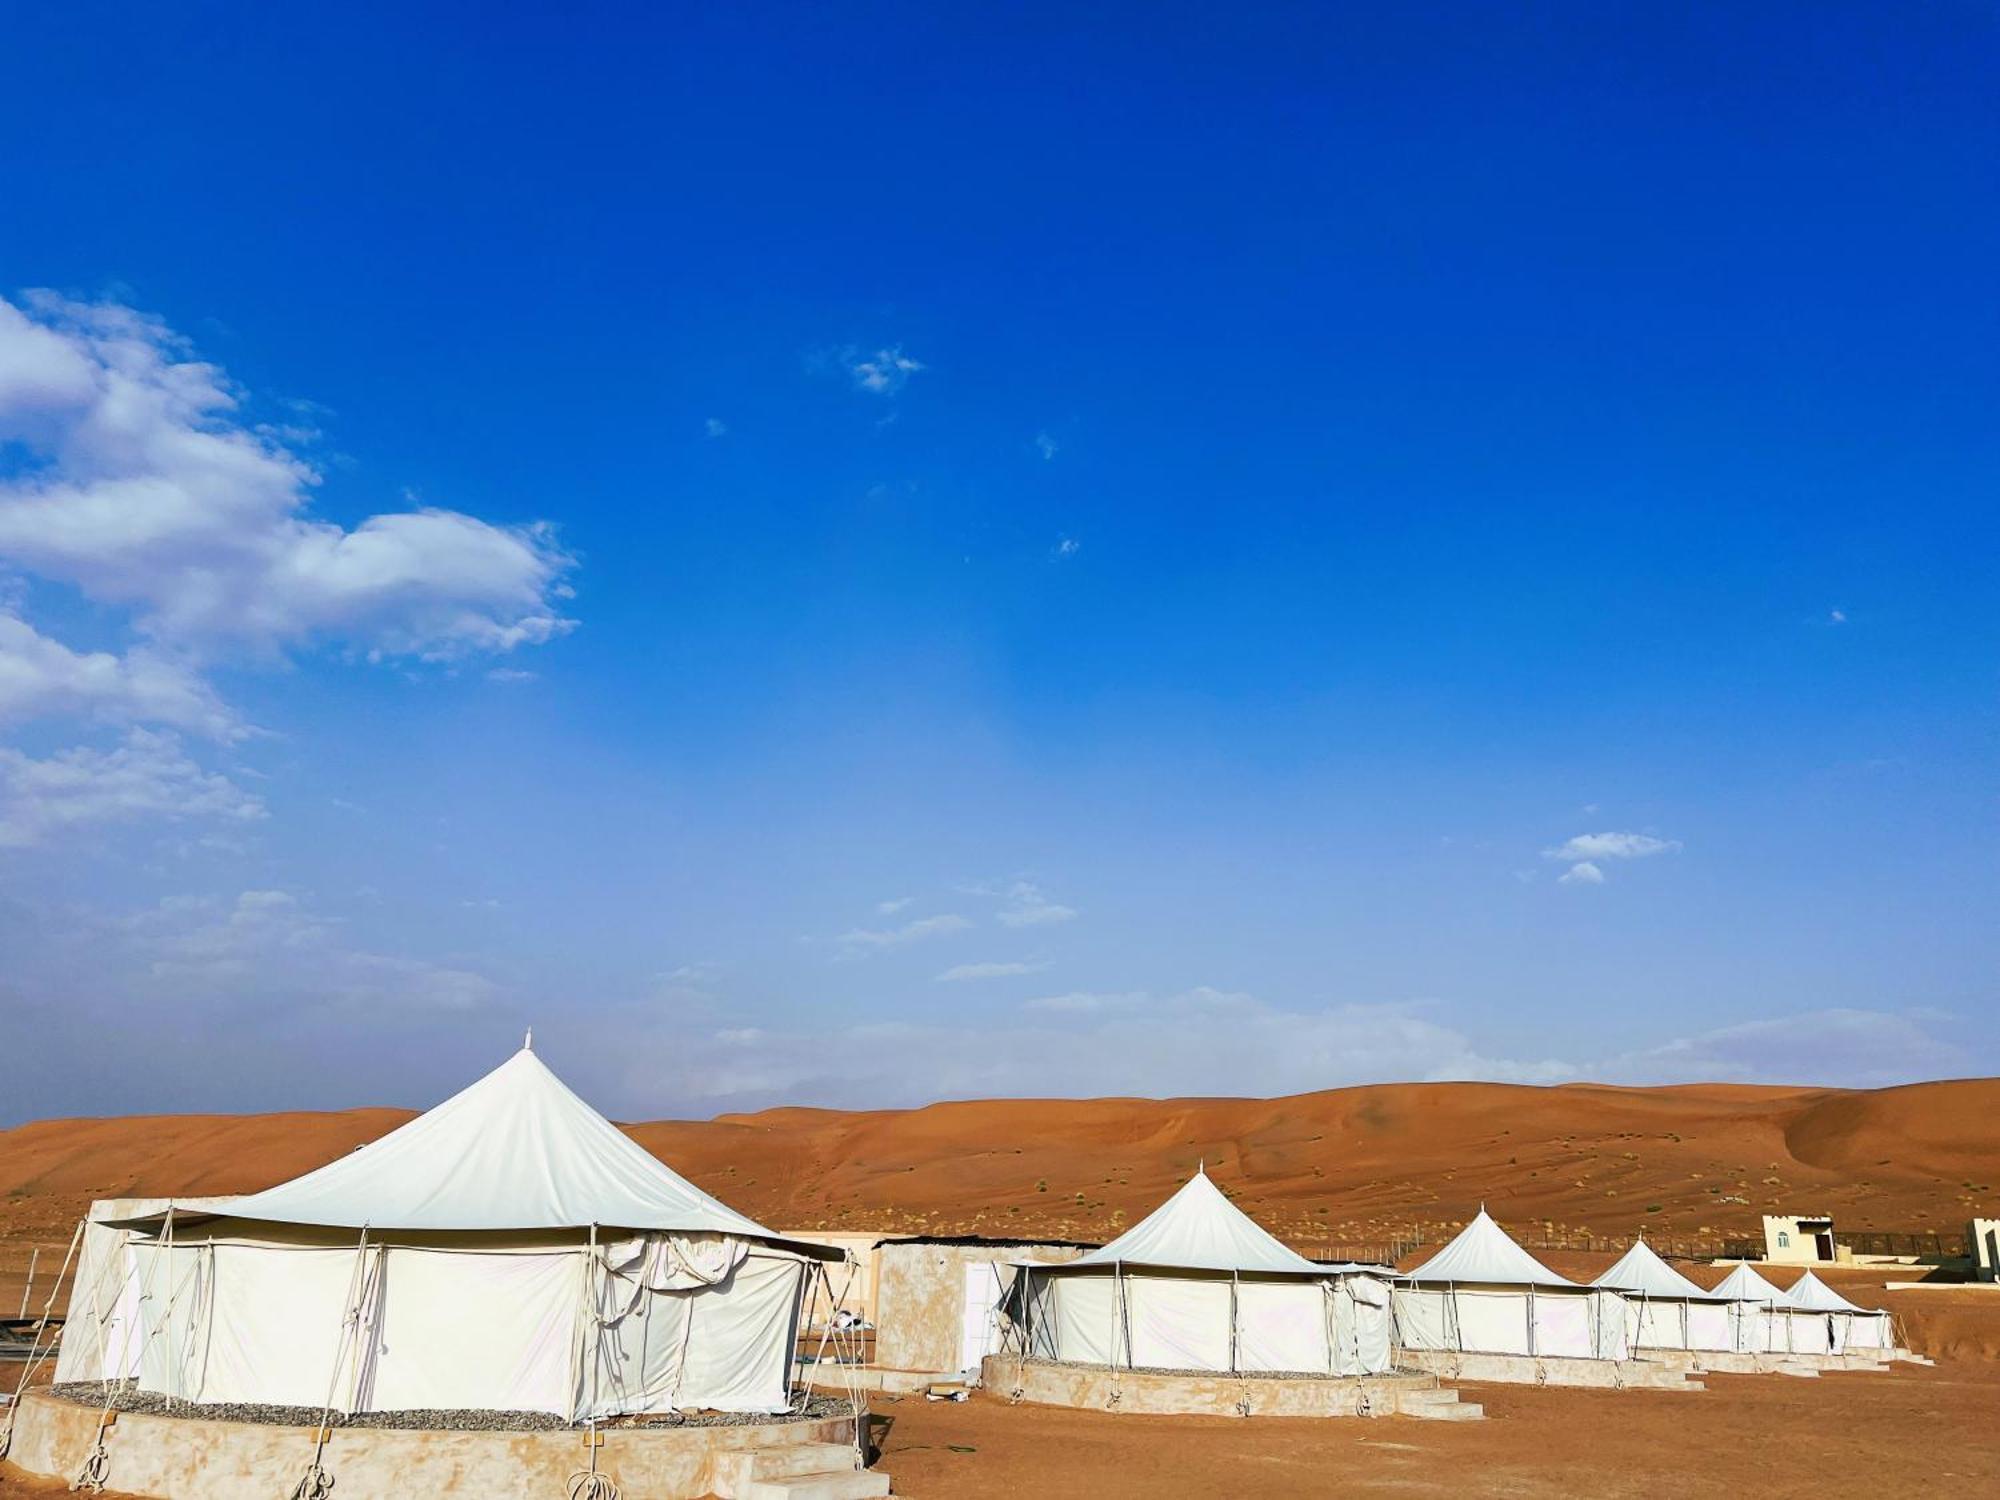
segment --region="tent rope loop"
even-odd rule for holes
[[[1241,1394],[1234,1407],[1240,1417],[1247,1418],[1251,1415],[1253,1405],[1249,1389],[1246,1383],[1242,1388]]]
[[[567,1500],[620,1500],[620,1490],[610,1476],[598,1472],[594,1468],[575,1472],[570,1476],[567,1487]]]
[[[335,1483],[333,1476],[326,1472],[316,1457],[309,1465],[291,1492],[288,1500],[329,1500]]]
[[[1114,1386],[1109,1395],[1106,1402],[1106,1410],[1116,1410],[1120,1405],[1122,1398],[1122,1389]]]
[[[1364,1385],[1359,1388],[1356,1406],[1356,1415],[1364,1418],[1373,1415],[1370,1390]]]
[[[1538,1387],[1545,1387],[1548,1383],[1548,1372],[1545,1364],[1539,1357],[1536,1362],[1535,1373],[1535,1382]]]
[[[1019,1405],[1024,1398],[1025,1393],[1023,1387],[1016,1385],[1009,1389],[1007,1396],[1008,1405]]]
[[[85,1458],[75,1479],[70,1486],[71,1490],[94,1494],[103,1494],[107,1484],[109,1460],[104,1437],[104,1428],[100,1426],[93,1446]]]

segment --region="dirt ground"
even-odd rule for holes
[[[1705,1393],[1569,1390],[1463,1384],[1465,1398],[1484,1404],[1489,1419],[1478,1423],[1153,1417],[1016,1406],[982,1395],[964,1404],[878,1400],[877,1410],[891,1420],[879,1465],[892,1475],[896,1493],[926,1500],[1002,1500],[1083,1495],[1109,1500],[1261,1496],[1462,1495],[1505,1497],[1781,1497],[2000,1493],[2000,1367],[1982,1363],[1796,1379],[1776,1376],[1711,1376]]]

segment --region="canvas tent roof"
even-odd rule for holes
[[[1819,1279],[1811,1270],[1807,1270],[1795,1284],[1778,1299],[1782,1305],[1811,1311],[1832,1312],[1836,1311],[1857,1312],[1868,1311],[1847,1300]]]
[[[1430,1282],[1489,1283],[1573,1287],[1577,1284],[1549,1270],[1514,1242],[1483,1208],[1454,1239],[1419,1266],[1404,1274],[1406,1280]]]
[[[1238,1272],[1331,1275],[1335,1268],[1319,1266],[1287,1248],[1235,1206],[1200,1170],[1153,1213],[1107,1245],[1072,1261],[1036,1268],[1044,1272],[1120,1264]]]
[[[1782,1302],[1783,1295],[1778,1288],[1763,1278],[1746,1263],[1741,1263],[1716,1288],[1717,1296],[1728,1296],[1731,1300],[1763,1303]]]
[[[1711,1301],[1734,1300],[1721,1293],[1706,1291],[1663,1261],[1641,1238],[1609,1269],[1593,1281],[1594,1286],[1641,1294],[1649,1298]]]
[[[684,1233],[719,1233],[761,1239],[824,1256],[835,1252],[786,1240],[688,1183],[591,1108],[524,1046],[503,1065],[451,1098],[368,1145],[297,1179],[235,1201],[226,1212],[234,1218],[304,1225],[391,1230],[540,1230],[591,1226]]]

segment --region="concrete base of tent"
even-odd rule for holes
[[[1011,1354],[988,1356],[982,1367],[982,1381],[987,1393],[1009,1401],[1140,1414],[1308,1417],[1404,1416],[1438,1420],[1478,1420],[1483,1414],[1479,1405],[1460,1402],[1457,1391],[1441,1388],[1434,1374],[1406,1372],[1360,1377],[1202,1374],[1127,1370],[1023,1360]]]
[[[826,1470],[842,1458],[851,1487],[824,1491],[844,1497],[888,1494],[887,1475],[854,1472],[853,1422],[839,1419],[677,1428],[605,1429],[597,1466],[632,1500],[688,1500],[713,1494],[785,1495],[785,1477]],[[590,1464],[580,1431],[466,1431],[335,1428],[322,1463],[342,1497],[422,1495],[428,1500],[490,1500],[497,1496],[564,1500],[571,1476]],[[124,1412],[106,1432],[106,1488],[162,1500],[266,1500],[291,1493],[313,1455],[313,1428]],[[31,1474],[68,1482],[77,1475],[94,1445],[99,1410],[39,1392],[23,1396],[8,1460]]]
[[[1888,1351],[1844,1354],[1767,1353],[1659,1350],[1646,1352],[1645,1358],[1689,1371],[1735,1374],[1783,1373],[1794,1374],[1836,1371],[1880,1371],[1888,1368]]]
[[[1688,1367],[1647,1358],[1630,1361],[1401,1349],[1395,1354],[1399,1364],[1460,1381],[1619,1389],[1702,1391],[1702,1382],[1689,1378]]]

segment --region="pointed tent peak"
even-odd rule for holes
[[[1716,1288],[1716,1294],[1727,1296],[1732,1300],[1765,1303],[1780,1301],[1783,1296],[1779,1289],[1760,1275],[1747,1263],[1740,1263]]]
[[[235,1202],[230,1217],[307,1225],[394,1230],[516,1230],[602,1228],[729,1234],[777,1241],[778,1236],[695,1187],[648,1153],[570,1089],[525,1045],[484,1077],[390,1133],[309,1174]]]
[[[1477,1214],[1453,1240],[1405,1276],[1409,1280],[1572,1287],[1578,1285],[1548,1269],[1514,1241],[1488,1213],[1483,1204]]]
[[[1592,1286],[1642,1294],[1652,1298],[1715,1300],[1731,1300],[1702,1288],[1669,1265],[1640,1236],[1621,1259],[1593,1281]]]
[[[533,1048],[533,1031],[531,1026],[526,1029],[523,1046],[522,1050],[532,1052]]]
[[[1329,1271],[1290,1250],[1235,1206],[1201,1168],[1150,1215],[1102,1248],[1063,1264],[1062,1269],[1120,1264],[1203,1270],[1328,1275]]]
[[[1833,1312],[1837,1311],[1858,1312],[1868,1311],[1851,1302],[1820,1280],[1809,1268],[1780,1298],[1781,1303],[1790,1307],[1811,1311]]]

